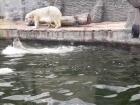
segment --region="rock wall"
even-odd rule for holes
[[[123,21],[127,19],[127,15],[128,11],[133,7],[126,1],[128,0],[102,0],[104,4],[104,6],[103,11],[104,9],[103,16],[103,21]],[[65,13],[63,14],[68,15],[74,14],[75,15],[81,13],[88,12],[93,9],[94,9],[94,7],[97,3],[100,0],[74,0],[76,1],[72,0],[65,0],[64,5],[65,3]]]
[[[24,18],[25,14],[32,10],[40,7],[44,7],[50,5],[54,5],[58,7],[63,13],[63,15],[75,15],[88,12],[96,12],[97,11],[93,11],[94,7],[97,3],[100,0],[58,0],[55,2],[56,0],[0,0],[0,16],[5,16],[5,18],[13,20],[21,19],[22,20]],[[133,7],[126,1],[128,0],[101,0],[103,3],[103,7],[102,15],[101,21],[123,21],[127,19],[127,15],[128,11]],[[93,14],[95,13],[91,13]]]
[[[18,20],[23,18],[23,14],[21,0],[3,0],[4,4],[4,10],[3,8],[4,12],[5,13],[3,13],[6,19],[13,20]]]
[[[128,15],[127,23],[127,27],[131,27],[134,25],[139,25],[140,27],[140,0],[126,0],[133,6],[133,10],[134,14],[133,15],[131,11],[129,14],[131,15]],[[138,33],[140,33],[139,30],[140,30],[139,28]],[[134,28],[135,27],[133,27],[133,28]]]
[[[133,7],[126,1],[128,0],[104,0],[105,4],[104,13],[103,20],[119,21],[127,20],[127,15],[130,9],[131,10]]]

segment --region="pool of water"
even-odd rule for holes
[[[26,49],[18,49],[11,47],[7,41],[0,41],[0,105],[139,105],[140,101],[140,54],[135,55],[130,53],[131,52],[116,49],[99,46],[76,46],[46,45],[41,46],[38,44],[34,43]]]

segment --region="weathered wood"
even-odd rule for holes
[[[75,16],[63,16],[61,22],[62,22],[62,26],[73,26],[74,24],[75,22],[76,24],[76,21],[74,17]]]
[[[62,20],[62,26],[73,26],[84,25],[92,23],[91,22],[91,18],[90,14],[86,13],[87,14],[82,14],[74,16],[63,16],[61,22]]]

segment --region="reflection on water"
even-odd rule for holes
[[[0,68],[0,75],[5,75],[13,72],[13,70],[9,68]]]
[[[135,88],[140,87],[140,85],[135,85],[124,87],[119,86],[115,86],[103,85],[93,85],[93,87],[100,89],[104,89],[116,92],[116,93],[120,93],[128,90],[132,88]]]
[[[16,48],[8,45],[6,41],[0,41],[0,95],[0,105],[139,105],[140,101],[140,55],[133,55],[129,52],[120,50],[102,47],[88,46],[79,46],[75,47],[69,46],[46,46],[42,48],[40,45],[37,49],[35,46],[25,47],[25,49]]]

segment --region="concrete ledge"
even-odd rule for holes
[[[132,39],[131,36],[131,30],[125,28],[125,22],[112,22],[94,23],[85,26],[75,27],[63,27],[58,29],[48,28],[44,27],[46,26],[42,26],[38,29],[32,29],[32,27],[27,26],[22,22],[13,22],[15,23],[3,24],[0,25],[0,36],[1,40],[3,38],[9,39],[10,38],[18,37],[22,39],[41,40],[48,40],[59,41],[63,41],[82,42],[89,42],[93,43],[97,41],[100,42],[111,42],[119,43],[136,45],[140,45],[140,39]]]

